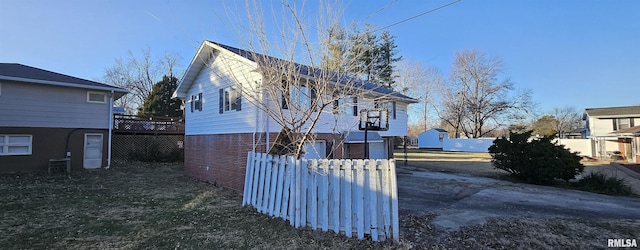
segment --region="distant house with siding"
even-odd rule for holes
[[[243,98],[235,88],[240,85],[254,87],[262,81],[259,65],[252,56],[267,57],[234,47],[205,40],[197,51],[186,72],[180,81],[174,96],[185,100],[185,169],[188,174],[197,178],[215,183],[241,192],[243,188],[247,151],[265,152],[271,146],[282,127],[264,111]],[[359,110],[374,107],[374,101],[358,97],[357,101],[350,99],[351,104],[348,109],[337,112],[330,110],[314,111],[322,113],[313,133],[316,140],[305,145],[306,158],[362,158],[364,150],[364,133],[358,130],[358,118]],[[370,91],[372,95],[387,97],[385,104],[389,108],[389,131],[368,132],[370,158],[389,158],[393,156],[393,136],[407,136],[407,104],[418,102],[416,100],[372,83],[363,83],[361,87]],[[289,95],[284,95],[278,100],[264,100],[279,106]],[[336,122],[343,130],[336,131]],[[311,69],[301,64],[300,69]],[[332,93],[313,93],[318,95]],[[312,84],[313,78],[308,81]]]
[[[125,89],[37,68],[15,63],[0,63],[0,172],[21,172],[47,170],[50,159],[71,158],[71,169],[75,170],[105,167],[109,165],[109,144],[113,101],[128,93]]]

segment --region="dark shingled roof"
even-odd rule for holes
[[[37,68],[16,63],[0,63],[0,78],[5,77],[15,78],[38,80],[59,83],[63,83],[81,85],[87,86],[87,88],[104,88],[111,89],[122,92],[128,92],[124,89],[105,84],[75,77],[54,72]]]
[[[589,108],[585,109],[585,113],[590,116],[597,116],[601,117],[612,116],[640,116],[640,106],[627,106],[623,107],[617,107],[595,108]]]
[[[352,82],[355,87],[360,87],[366,90],[370,90],[381,94],[409,100],[414,103],[418,101],[410,97],[373,83],[346,76],[340,76],[336,73],[328,72],[324,72],[320,69],[315,68],[300,64],[294,63],[295,66],[300,74],[305,75],[310,77],[326,75],[333,75],[331,80],[335,82]],[[241,49],[215,42],[208,41],[245,58],[257,63],[280,62],[288,62],[285,60]]]

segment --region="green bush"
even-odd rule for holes
[[[593,172],[573,184],[579,189],[585,191],[605,194],[614,195],[629,195],[633,194],[631,187],[626,184],[623,179],[613,177],[609,177],[601,173],[593,173]]]
[[[510,132],[509,139],[503,138],[496,139],[493,144],[489,149],[494,167],[504,170],[512,174],[516,178],[530,183],[539,184],[546,184],[551,182],[555,179],[570,180],[583,171],[584,167],[580,162],[581,157],[576,154],[571,152],[562,145],[558,145],[552,142],[553,137],[544,137],[530,140],[532,131],[520,133]]]

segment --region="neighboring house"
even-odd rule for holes
[[[637,152],[638,145],[634,141],[632,135],[624,133],[618,133],[618,131],[625,131],[640,124],[640,106],[626,106],[622,107],[594,108],[586,109],[582,119],[586,121],[586,137],[596,141],[596,153],[597,157],[610,159],[613,155],[619,156],[629,161],[635,161],[634,152]]]
[[[128,93],[124,89],[24,65],[12,63],[0,63],[0,172],[19,172],[47,170],[50,159],[70,158],[71,169],[91,169],[109,166],[109,144],[113,101]]]
[[[242,97],[236,88],[240,86],[259,86],[263,79],[260,69],[260,64],[254,60],[255,55],[272,60],[280,60],[210,41],[204,41],[197,52],[180,82],[174,96],[185,100],[185,170],[189,175],[239,191],[243,190],[247,151],[266,152],[282,129],[266,112]],[[321,116],[313,131],[316,139],[305,145],[305,158],[362,158],[364,151],[364,133],[358,130],[358,117],[360,109],[373,107],[374,102],[359,98],[352,107],[336,113],[331,110],[321,110]],[[370,90],[373,95],[383,96],[387,98],[389,110],[389,131],[369,132],[370,158],[392,158],[393,136],[407,136],[407,106],[417,100],[369,83],[363,83],[360,87]],[[308,72],[318,70],[301,65],[297,65],[302,70],[298,73],[312,84],[313,78]],[[282,100],[262,100],[279,106]],[[291,98],[292,94],[287,94],[280,98]],[[328,93],[313,93],[319,95]],[[237,76],[244,76],[240,80]]]
[[[443,129],[439,128],[434,128],[426,131],[418,135],[418,147],[428,149],[438,149],[442,150],[443,146],[443,142],[448,136],[449,132]]]
[[[631,148],[627,148],[627,152],[630,152],[631,157],[627,160],[637,163],[640,163],[640,125],[628,128],[618,130],[612,133],[620,138],[629,143],[623,144]]]

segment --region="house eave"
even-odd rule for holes
[[[113,91],[119,93],[121,93],[114,98],[117,99],[126,94],[130,92],[122,88],[114,87],[109,87],[95,86],[80,84],[71,83],[45,80],[25,78],[18,77],[4,76],[0,75],[0,80],[12,81],[21,82],[52,85],[64,87],[68,87],[86,89],[92,90]]]

